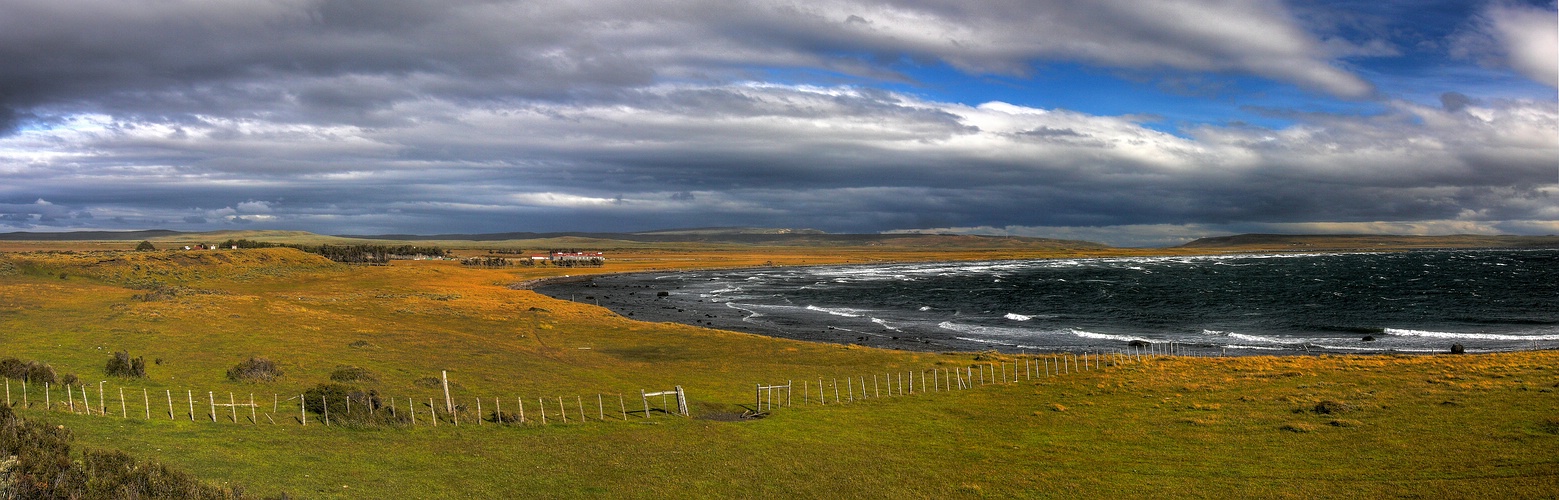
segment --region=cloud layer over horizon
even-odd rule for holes
[[[1160,244],[1254,228],[1326,228],[1336,231],[1559,233],[1559,134],[1554,3],[1402,6],[1435,21],[1397,20],[1386,2],[1367,9],[1327,3],[1294,7],[1275,1],[1075,2],[506,2],[282,0],[261,2],[151,1],[12,2],[0,10],[0,176],[0,225],[29,230],[279,228],[339,234],[531,231],[618,231],[717,226],[809,227],[852,232],[915,230],[1054,236],[1082,234],[1111,243]]]

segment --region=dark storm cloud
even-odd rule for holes
[[[814,67],[866,75],[891,74],[888,64],[903,58],[940,60],[975,73],[1028,73],[1036,60],[1063,59],[1123,67],[1245,72],[1351,97],[1368,93],[1368,84],[1331,63],[1321,43],[1305,33],[1279,3],[1211,0],[1147,6],[1129,1],[1089,2],[805,2],[643,1],[511,2],[428,0],[145,1],[19,1],[0,6],[0,105],[16,113],[39,106],[92,101],[107,109],[152,114],[292,113],[344,120],[420,96],[479,99],[576,97],[644,86],[658,79],[725,78],[751,67]]]

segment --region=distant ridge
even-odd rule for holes
[[[369,235],[334,235],[339,238],[400,241],[482,241],[583,239],[647,243],[687,243],[798,246],[830,246],[875,245],[917,247],[958,246],[980,248],[1044,248],[1097,249],[1110,247],[1097,243],[1084,241],[1002,236],[890,234],[832,234],[813,229],[725,228],[700,228],[696,229],[677,229],[630,233],[559,232],[551,233],[520,232],[500,233],[419,235],[399,234]]]
[[[72,241],[105,240],[109,241],[130,240],[142,240],[190,234],[171,230],[140,230],[138,231],[84,231],[62,232],[18,232],[0,233],[0,241]]]
[[[1178,247],[1190,249],[1283,250],[1357,250],[1382,249],[1474,248],[1559,248],[1559,236],[1462,235],[1428,236],[1398,235],[1317,234],[1311,235],[1261,234],[1242,234],[1198,239]]]
[[[638,244],[677,243],[771,246],[821,247],[873,246],[916,248],[1055,249],[1107,249],[1107,245],[1084,241],[1004,236],[917,234],[832,234],[813,229],[759,228],[696,228],[661,230],[631,233],[563,232],[522,232],[420,235],[408,234],[356,235],[320,235],[308,232],[271,230],[243,231],[184,232],[168,230],[121,231],[31,232],[0,233],[0,241],[103,241],[204,242],[218,243],[228,239],[246,239],[279,243],[314,244],[337,244],[413,242],[434,242],[455,247],[468,247],[461,242],[500,242],[513,241],[536,246],[610,246],[614,242]]]

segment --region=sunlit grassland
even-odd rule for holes
[[[801,380],[828,379],[968,365],[974,355],[915,353],[797,342],[679,325],[634,322],[588,304],[555,300],[507,285],[549,275],[718,266],[1040,256],[1007,250],[952,252],[856,249],[681,250],[658,248],[620,252],[605,269],[476,269],[445,261],[398,262],[382,267],[344,266],[286,249],[209,252],[14,254],[0,256],[0,357],[36,358],[95,385],[112,350],[126,350],[149,361],[147,380],[107,379],[110,395],[117,388],[254,393],[264,403],[324,381],[341,364],[367,368],[381,378],[373,387],[390,397],[426,399],[441,394],[415,382],[448,370],[457,400],[584,396],[594,418],[594,394],[636,393],[684,385],[698,417],[751,405],[753,384],[796,380],[796,407],[778,409],[768,418],[737,422],[664,416],[568,425],[351,428],[297,425],[295,405],[259,425],[187,420],[181,399],[175,421],[154,397],[152,421],[22,411],[73,428],[83,445],[115,448],[169,463],[212,480],[240,483],[253,493],[316,496],[801,496],[805,497],[1142,495],[1195,496],[1550,496],[1559,489],[1559,357],[1551,352],[1466,356],[1170,358],[964,391],[801,406]],[[279,361],[286,375],[270,384],[229,383],[224,371],[252,355]],[[1343,403],[1348,410],[1327,415],[1313,411],[1322,400]],[[170,293],[143,300],[157,283]],[[131,416],[143,407],[131,397]]]

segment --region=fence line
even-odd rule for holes
[[[414,397],[381,396],[375,391],[358,391],[346,394],[320,394],[317,401],[303,393],[284,401],[297,404],[297,416],[290,421],[306,427],[313,412],[317,424],[328,426],[357,425],[427,426],[450,425],[542,425],[631,420],[631,415],[650,420],[656,414],[689,416],[685,392],[680,385],[670,390],[650,391],[640,390],[642,410],[627,411],[625,394],[618,392],[597,392],[596,416],[591,419],[582,394],[573,394],[574,405],[567,405],[566,395],[535,396],[535,411],[527,412],[525,395],[514,396],[514,414],[504,411],[503,396],[492,396],[490,412],[482,404],[486,396],[459,397],[444,391],[441,412],[433,396],[420,406]],[[1185,356],[1183,346],[1176,343],[1129,346],[1122,348],[1032,355],[1025,353],[1013,359],[977,362],[955,367],[935,366],[925,369],[872,373],[869,386],[864,373],[843,377],[844,387],[840,387],[841,377],[817,377],[815,398],[811,379],[803,379],[802,405],[846,404],[862,400],[968,390],[980,385],[1009,384],[1062,376],[1159,358]],[[231,391],[225,403],[219,403],[216,391],[208,391],[205,411],[198,414],[194,388],[186,389],[186,414],[193,423],[200,414],[216,423],[261,425],[262,415],[269,425],[286,425],[280,397],[274,393],[271,412],[262,412],[253,392],[241,403]],[[98,400],[94,409],[87,384],[67,384],[58,390],[66,397],[64,402],[56,400],[54,383],[42,383],[42,409],[47,411],[110,417],[107,381],[98,382]],[[794,380],[780,384],[755,384],[753,413],[793,406]],[[20,392],[13,388],[13,379],[4,378],[6,406],[36,407],[34,393],[40,386],[20,378]],[[116,386],[121,419],[129,419],[131,405],[124,386]],[[154,420],[149,388],[142,388],[142,419]],[[620,411],[611,419],[605,413],[605,394],[616,394]],[[179,419],[171,387],[164,395],[168,420]],[[248,418],[241,418],[239,408],[249,408]]]

